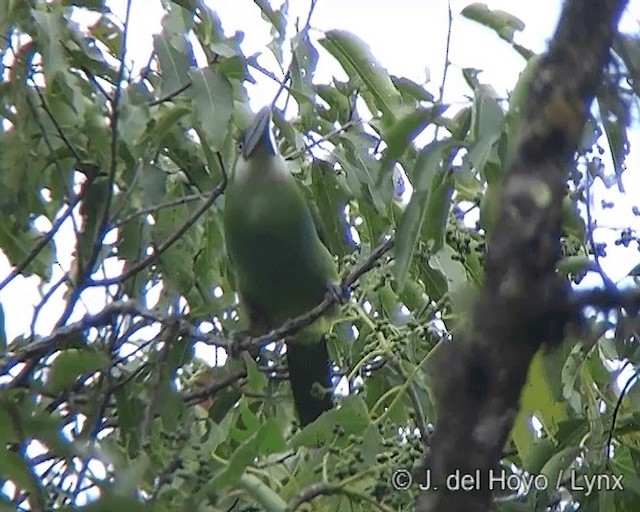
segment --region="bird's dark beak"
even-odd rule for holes
[[[253,122],[244,134],[244,143],[242,153],[244,158],[248,159],[253,152],[259,147],[263,147],[268,154],[275,155],[276,153],[275,142],[271,131],[272,113],[270,107],[263,107],[256,115]]]

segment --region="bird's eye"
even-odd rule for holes
[[[241,153],[244,147],[244,143],[242,140],[238,140],[236,145],[237,147],[237,152],[240,153]]]

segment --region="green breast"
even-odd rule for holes
[[[225,233],[227,250],[235,270],[239,292],[250,305],[259,309],[273,327],[277,327],[287,319],[304,313],[323,300],[329,283],[335,280],[335,267],[331,255],[318,238],[312,218],[304,199],[292,178],[270,182],[250,183],[229,186],[225,200]]]

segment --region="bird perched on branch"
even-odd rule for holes
[[[224,228],[227,251],[235,272],[237,286],[242,306],[248,317],[250,335],[259,336],[308,311],[323,301],[327,293],[339,293],[336,266],[332,256],[318,236],[311,212],[303,196],[278,149],[273,135],[271,110],[266,106],[255,117],[254,121],[242,136],[237,160],[225,196]],[[318,416],[332,407],[330,364],[326,342],[323,337],[327,319],[320,319],[286,339],[286,348],[290,382],[297,414],[303,426],[314,421]]]

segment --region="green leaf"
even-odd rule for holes
[[[267,46],[272,52],[276,58],[279,65],[283,64],[283,50],[282,50],[286,35],[286,28],[288,8],[288,0],[284,1],[279,9],[273,9],[268,0],[254,0],[256,5],[261,9],[262,17],[270,22],[272,26],[271,31],[272,39]]]
[[[438,301],[449,291],[448,282],[446,277],[440,269],[433,268],[429,263],[425,263],[421,268],[420,277],[425,284],[425,290],[427,294],[432,301]]]
[[[211,67],[201,69],[194,69],[189,73],[192,83],[190,90],[194,112],[195,120],[201,128],[212,151],[221,151],[229,131],[229,123],[233,110],[233,103],[232,88],[227,78]]]
[[[159,384],[160,388],[157,392],[157,398],[163,425],[164,429],[169,432],[174,431],[180,427],[180,420],[185,410],[185,406],[180,396],[176,391],[173,381],[173,372],[169,375],[165,375],[162,382]]]
[[[160,144],[164,142],[164,136],[177,126],[181,119],[191,112],[191,109],[182,105],[176,105],[172,103],[169,103],[162,106],[159,111],[154,117],[155,125],[153,129],[152,135],[157,143]]]
[[[42,500],[41,491],[38,484],[38,481],[32,473],[27,461],[22,457],[19,452],[9,451],[4,444],[0,448],[0,466],[2,469],[2,478],[10,480],[14,482],[20,490],[25,491],[30,494],[30,497],[35,500],[34,505],[42,504]]]
[[[453,176],[447,169],[442,169],[442,162],[446,152],[453,146],[453,141],[437,141],[425,147],[420,153],[416,162],[414,174],[415,186],[411,199],[398,224],[395,245],[395,264],[393,268],[395,280],[402,289],[417,244],[423,231],[422,227],[425,217],[428,211],[434,217],[429,219],[425,234],[431,240],[434,250],[441,248],[448,209],[453,188]]]
[[[75,383],[77,378],[86,374],[91,374],[105,367],[108,363],[108,359],[104,354],[88,349],[68,349],[61,352],[56,358],[52,366],[49,381],[50,388],[54,393],[58,393],[66,389]]]
[[[390,76],[391,79],[395,87],[401,94],[406,99],[410,98],[416,101],[423,102],[434,102],[434,96],[430,93],[421,85],[405,77]]]
[[[113,192],[109,188],[109,182],[106,176],[98,176],[98,178],[94,179],[86,189],[85,194],[81,203],[80,212],[84,224],[84,228],[81,232],[78,238],[77,251],[77,258],[82,266],[89,260],[94,248],[94,243],[98,239],[100,226],[100,221],[105,203],[105,197]],[[95,271],[102,262],[102,257],[95,264],[93,271]]]
[[[94,24],[89,27],[91,35],[94,37],[109,49],[111,56],[116,57],[120,55],[122,46],[123,36],[121,28],[108,16],[102,14]]]
[[[531,445],[529,452],[523,463],[523,469],[534,475],[539,474],[542,469],[556,451],[556,446],[552,439],[548,437],[535,439]]]
[[[422,231],[422,238],[434,253],[440,251],[443,247],[449,215],[454,182],[453,173],[449,168],[439,170],[432,181],[428,196]]]
[[[143,155],[143,149],[139,149],[145,147],[142,143],[150,118],[150,113],[148,103],[153,98],[142,86],[134,84],[126,89],[122,95],[120,107],[120,114],[118,128],[119,135],[134,156],[139,157]]]
[[[117,412],[119,429],[120,430],[119,441],[130,457],[135,456],[138,452],[140,439],[139,430],[143,420],[145,404],[137,394],[138,390],[133,383],[128,383],[124,386],[117,388],[114,394]]]
[[[263,456],[276,453],[280,453],[286,450],[288,446],[287,443],[282,434],[281,425],[277,418],[271,418],[263,425],[264,436],[258,452]]]
[[[157,56],[162,78],[160,88],[157,94],[161,98],[174,93],[182,88],[188,83],[189,75],[189,71],[192,64],[192,57],[187,54],[187,43],[183,38],[165,33],[153,35],[154,47]]]
[[[265,512],[280,512],[287,509],[287,504],[274,489],[272,489],[257,477],[251,474],[246,473],[241,476],[238,482],[238,486],[246,491],[247,494],[257,501]]]
[[[237,481],[248,466],[253,462],[268,431],[273,428],[268,421],[259,429],[238,447],[234,451],[225,469],[213,478],[209,485],[210,489],[218,491],[223,489]]]
[[[441,271],[447,280],[449,289],[455,289],[467,284],[466,274],[464,266],[458,259],[454,251],[450,246],[445,244],[437,253],[433,254],[429,260],[429,265],[433,268]]]
[[[564,473],[574,461],[576,457],[581,451],[581,446],[568,446],[551,457],[547,463],[543,467],[540,474],[545,476],[549,482],[557,483],[561,477],[561,472]]]
[[[319,159],[314,159],[312,166],[312,189],[319,218],[315,221],[322,224],[321,235],[322,240],[332,253],[341,257],[347,252],[347,231],[348,227],[343,215],[341,214],[351,194],[349,192],[343,176],[336,174],[330,163]]]
[[[32,16],[39,30],[39,37],[36,42],[40,47],[40,51],[42,54],[42,63],[46,79],[50,83],[55,79],[58,74],[66,73],[68,69],[65,59],[65,51],[61,43],[67,40],[67,36],[68,32],[65,21],[62,15],[62,10],[53,6],[48,12],[43,10],[36,9],[32,10]]]
[[[321,113],[326,119],[344,124],[351,119],[351,102],[349,96],[340,91],[339,89],[330,85],[322,84],[315,84],[316,93],[329,105],[329,111],[325,113]]]
[[[194,273],[192,265],[185,265],[184,262],[192,260],[193,256],[200,247],[201,230],[196,227],[192,227],[163,253],[158,259],[158,266],[169,288],[186,296],[192,288],[194,283]],[[171,207],[164,208],[158,212],[156,223],[153,227],[152,238],[157,244],[161,243],[184,224],[189,216],[189,211],[186,205],[179,205]]]
[[[363,435],[363,440],[361,448],[361,452],[364,460],[364,464],[369,465],[374,465],[376,462],[376,457],[380,450],[383,440],[379,430],[375,424],[371,423],[366,429]]]
[[[629,141],[627,131],[627,126],[630,118],[629,107],[619,95],[614,93],[601,92],[598,96],[597,100],[600,113],[600,120],[606,136],[614,166],[615,175],[611,176],[601,176],[606,187],[610,187],[613,182],[617,182],[619,190],[624,193],[621,176],[625,168],[625,160],[629,153]]]
[[[567,234],[573,236],[580,241],[586,241],[587,230],[585,221],[578,207],[577,201],[572,200],[570,196],[566,195],[563,199],[562,204],[562,228]]]
[[[519,140],[521,127],[521,123],[524,117],[524,112],[529,96],[530,87],[535,75],[539,68],[541,57],[535,56],[528,60],[527,64],[521,73],[515,86],[509,97],[509,106],[508,111],[505,117],[505,129],[508,136],[507,141],[508,146],[506,152],[505,165],[511,161]]]
[[[274,29],[280,34],[285,35],[286,31],[286,19],[284,15],[287,11],[274,10],[271,6],[268,0],[254,0],[256,5],[260,8],[263,18],[269,21]]]
[[[383,137],[388,147],[385,157],[392,161],[397,160],[404,152],[409,144],[433,121],[434,115],[434,110],[425,108],[417,108],[402,116],[383,132]]]
[[[640,39],[633,35],[619,32],[615,34],[614,39],[613,47],[615,51],[620,57],[629,71],[629,75],[635,77],[640,76]],[[634,90],[636,96],[640,96],[640,83],[636,80],[631,80],[628,85]]]
[[[253,84],[253,80],[248,71],[246,61],[243,57],[234,56],[224,59],[217,67],[218,71],[232,81],[236,80],[241,81],[245,80]]]
[[[475,97],[472,116],[472,133],[474,141],[468,148],[468,159],[472,166],[483,174],[488,184],[498,183],[502,176],[500,161],[497,152],[497,144],[502,134],[504,123],[504,112],[491,88],[481,86],[475,89]],[[496,170],[500,172],[490,172]]]
[[[302,431],[295,435],[291,441],[292,447],[321,445],[334,440],[335,436],[333,429],[336,424],[341,426],[346,435],[352,434],[361,435],[364,431],[371,423],[367,408],[362,396],[358,395],[350,395],[341,401],[341,405],[339,408],[330,410],[322,415],[315,421],[305,427]]]
[[[25,259],[44,235],[31,232],[21,232],[8,221],[0,223],[0,246],[13,265],[17,264]],[[53,261],[55,260],[55,244],[50,240],[22,272],[22,276],[37,275],[47,280],[50,279]]]
[[[512,42],[515,32],[524,30],[525,26],[524,22],[511,14],[501,10],[491,10],[485,3],[474,3],[464,8],[461,13],[464,17],[477,22],[495,31],[499,36],[507,41]]]
[[[318,53],[311,42],[307,31],[306,30],[299,33],[293,38],[292,43],[293,55],[290,69],[291,71],[292,87],[291,91],[301,105],[303,103],[308,103],[308,115],[315,114],[313,106],[315,95],[315,88],[313,82],[314,75],[318,59]]]
[[[555,383],[559,381],[558,376],[562,363],[558,366],[558,358],[562,356],[562,351],[558,350],[554,353],[545,354],[543,350],[539,350],[531,362],[526,382],[522,392],[521,403],[512,431],[513,438],[521,458],[528,457],[533,445],[533,435],[530,425],[530,419],[533,414],[541,421],[546,432],[553,437],[557,431],[559,423],[567,419],[569,412],[569,403],[558,392],[554,391]],[[554,366],[555,372],[551,371],[550,365]]]
[[[562,259],[557,266],[558,272],[564,275],[579,275],[586,271],[596,270],[596,266],[593,260],[589,257],[585,255],[580,256],[569,256]]]
[[[133,494],[139,486],[142,481],[145,474],[150,468],[150,458],[146,453],[142,453],[138,456],[128,462],[126,466],[118,468],[118,471],[115,472],[114,490],[118,495],[125,496]]]
[[[143,195],[143,206],[148,207],[157,205],[164,199],[166,191],[165,187],[167,179],[167,174],[163,169],[156,165],[147,165],[142,170],[141,182]]]
[[[250,356],[248,352],[243,352],[243,357],[247,370],[247,382],[251,390],[256,393],[263,392],[267,386],[268,380],[265,374],[260,371],[255,360]]]
[[[320,43],[341,65],[350,78],[359,78],[367,89],[373,96],[376,107],[390,120],[395,120],[397,111],[401,105],[401,99],[400,95],[394,86],[388,73],[372,55],[368,46],[360,38],[349,32],[338,30],[327,31],[325,38],[320,39]]]

